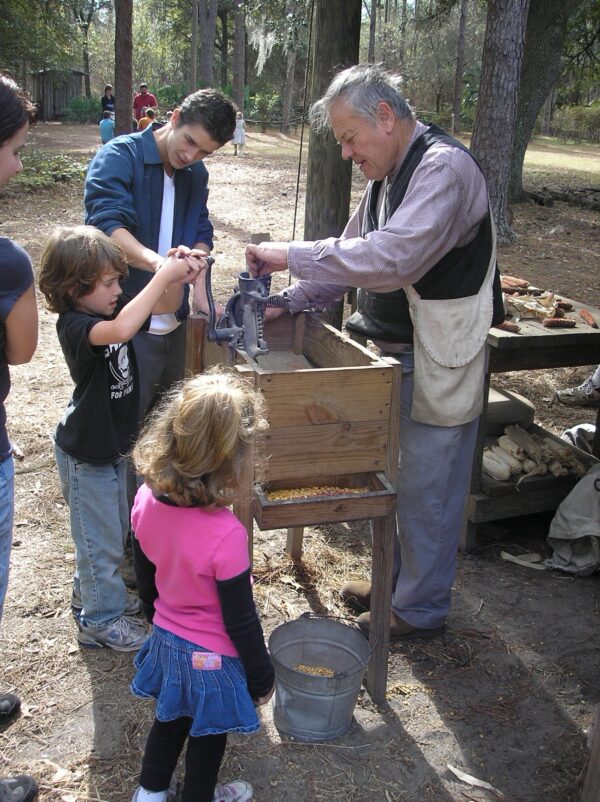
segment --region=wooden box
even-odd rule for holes
[[[266,489],[310,487],[329,485],[341,487],[368,487],[367,491],[335,496],[313,496],[292,501],[272,501],[260,490],[255,493],[252,512],[260,528],[297,527],[329,522],[365,519],[388,514],[394,508],[397,461],[397,411],[400,373],[391,364],[323,322],[314,313],[292,316],[284,315],[266,327],[265,336],[270,352],[251,361],[241,350],[233,354],[228,347],[207,342],[200,330],[188,344],[188,355],[195,356],[195,364],[187,363],[192,373],[229,361],[245,374],[251,376],[266,401],[269,428],[262,440],[256,478]]]

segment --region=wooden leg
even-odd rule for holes
[[[581,802],[600,802],[600,705],[595,705],[592,726],[593,728],[590,754],[586,776],[581,797]]]
[[[287,530],[286,554],[293,560],[300,559],[302,555],[303,543],[303,539],[304,527],[294,527]]]
[[[250,447],[247,451],[244,457],[240,475],[240,486],[243,490],[243,497],[233,504],[233,511],[235,515],[246,529],[248,534],[248,541],[250,560],[251,566],[253,562],[253,515],[252,511],[254,478],[254,448]]]
[[[470,496],[480,491],[481,483],[481,471],[482,459],[485,441],[487,412],[490,383],[490,373],[486,371],[483,393],[483,408],[479,420],[477,437],[472,466],[470,488]],[[475,546],[476,532],[476,528],[468,518],[469,497],[467,495],[463,529],[459,545],[460,549],[466,552],[473,551]]]
[[[372,578],[370,632],[369,640],[373,651],[368,668],[366,686],[375,704],[381,704],[385,701],[387,684],[387,670],[389,647],[389,619],[391,604],[393,569],[393,553],[396,524],[395,512],[372,520]]]
[[[592,448],[592,453],[595,457],[600,459],[600,409],[599,407],[597,414],[595,426],[595,431]]]

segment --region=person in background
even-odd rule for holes
[[[0,236],[0,622],[8,585],[14,514],[14,464],[11,445],[6,426],[6,413],[4,405],[10,389],[10,366],[29,362],[35,351],[38,339],[38,317],[32,265],[28,255],[16,242]],[[6,74],[0,72],[0,187],[23,169],[19,152],[25,145],[29,128],[35,117],[34,107],[16,83]],[[0,799],[21,802],[31,802],[39,792],[34,778],[28,775],[18,775],[0,780]],[[18,715],[20,708],[20,699],[12,693],[0,693],[0,725],[6,725]]]
[[[145,111],[144,116],[141,117],[138,123],[138,131],[143,131],[147,127],[152,124],[155,120],[155,111],[151,108],[147,108]]]
[[[236,115],[236,125],[233,139],[234,149],[234,156],[242,155],[244,144],[245,146],[245,122],[242,114],[239,110]]]
[[[254,707],[268,702],[274,690],[274,673],[253,599],[247,532],[228,507],[241,491],[239,468],[256,432],[266,428],[263,397],[235,373],[210,372],[195,377],[174,388],[152,415],[134,449],[133,460],[145,483],[138,491],[132,513],[132,526],[137,546],[135,555],[142,557],[144,570],[137,573],[141,593],[153,633],[136,659],[137,672],[131,686],[135,694],[156,699],[155,719],[147,739],[138,788],[133,797],[133,802],[166,802],[179,756],[187,740],[182,802],[246,802],[252,798],[252,787],[243,780],[216,786],[229,732],[250,733],[260,727]]]
[[[574,407],[585,407],[600,408],[600,366],[599,364],[594,373],[589,376],[582,384],[576,387],[556,391],[555,396],[558,401],[565,406]]]
[[[55,451],[62,491],[70,511],[71,534],[75,545],[77,570],[73,579],[72,608],[78,627],[77,639],[83,647],[107,647],[117,651],[134,651],[140,648],[148,635],[145,624],[133,617],[140,607],[136,598],[128,599],[120,568],[129,527],[129,509],[127,490],[127,454],[138,431],[138,378],[131,340],[154,309],[174,309],[180,300],[179,284],[192,280],[199,272],[200,262],[185,252],[171,251],[149,283],[133,300],[121,306],[122,291],[120,283],[127,273],[126,258],[116,242],[91,226],[59,227],[49,236],[41,261],[39,285],[50,310],[58,313],[57,328],[58,338],[75,387],[67,409],[55,432]]]
[[[139,92],[134,96],[133,105],[133,115],[135,119],[139,121],[143,115],[143,110],[152,107],[154,108],[158,106],[157,100],[154,94],[150,93],[145,82],[139,83]]]
[[[103,114],[108,111],[112,116],[114,120],[115,106],[115,98],[112,89],[113,89],[111,84],[106,84],[103,96],[102,95],[101,102],[102,110]]]
[[[103,112],[102,118],[99,124],[99,131],[102,144],[105,144],[115,136],[115,125],[112,113],[108,110]]]
[[[311,108],[311,121],[318,127],[330,126],[345,160],[352,159],[370,183],[341,235],[316,242],[268,243],[246,246],[247,264],[255,276],[287,268],[298,281],[283,294],[290,312],[327,306],[353,287],[358,287],[358,310],[346,321],[348,330],[375,343],[384,355],[394,357],[402,364],[401,401],[398,409],[400,440],[397,517],[390,637],[396,639],[432,637],[443,633],[450,607],[452,586],[482,403],[486,355],[485,345],[490,325],[504,320],[493,225],[485,179],[479,166],[467,149],[440,129],[417,121],[400,90],[400,79],[376,65],[358,65],[336,75],[324,96]],[[348,581],[340,592],[347,603],[362,612],[357,620],[363,630],[369,631],[371,587],[365,580]]]

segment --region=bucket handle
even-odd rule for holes
[[[343,621],[354,624],[354,629],[359,629],[356,625],[356,620],[345,616],[326,615],[317,614],[310,611],[306,611],[299,616],[299,618],[310,619],[323,619]],[[335,673],[334,677],[340,678],[344,678],[362,661],[358,660],[354,664],[344,671]],[[378,643],[377,639],[375,639],[375,643],[371,646],[368,654],[367,663],[370,659]]]

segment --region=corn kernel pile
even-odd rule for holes
[[[347,488],[325,485],[323,486],[304,487],[300,488],[271,490],[266,492],[266,496],[269,501],[282,501],[305,497],[318,496],[329,496],[350,494],[354,494],[368,491],[368,486],[361,487]]]
[[[331,677],[335,676],[335,671],[329,668],[320,666],[314,666],[303,664],[297,664],[294,668],[302,673],[318,676]]]

